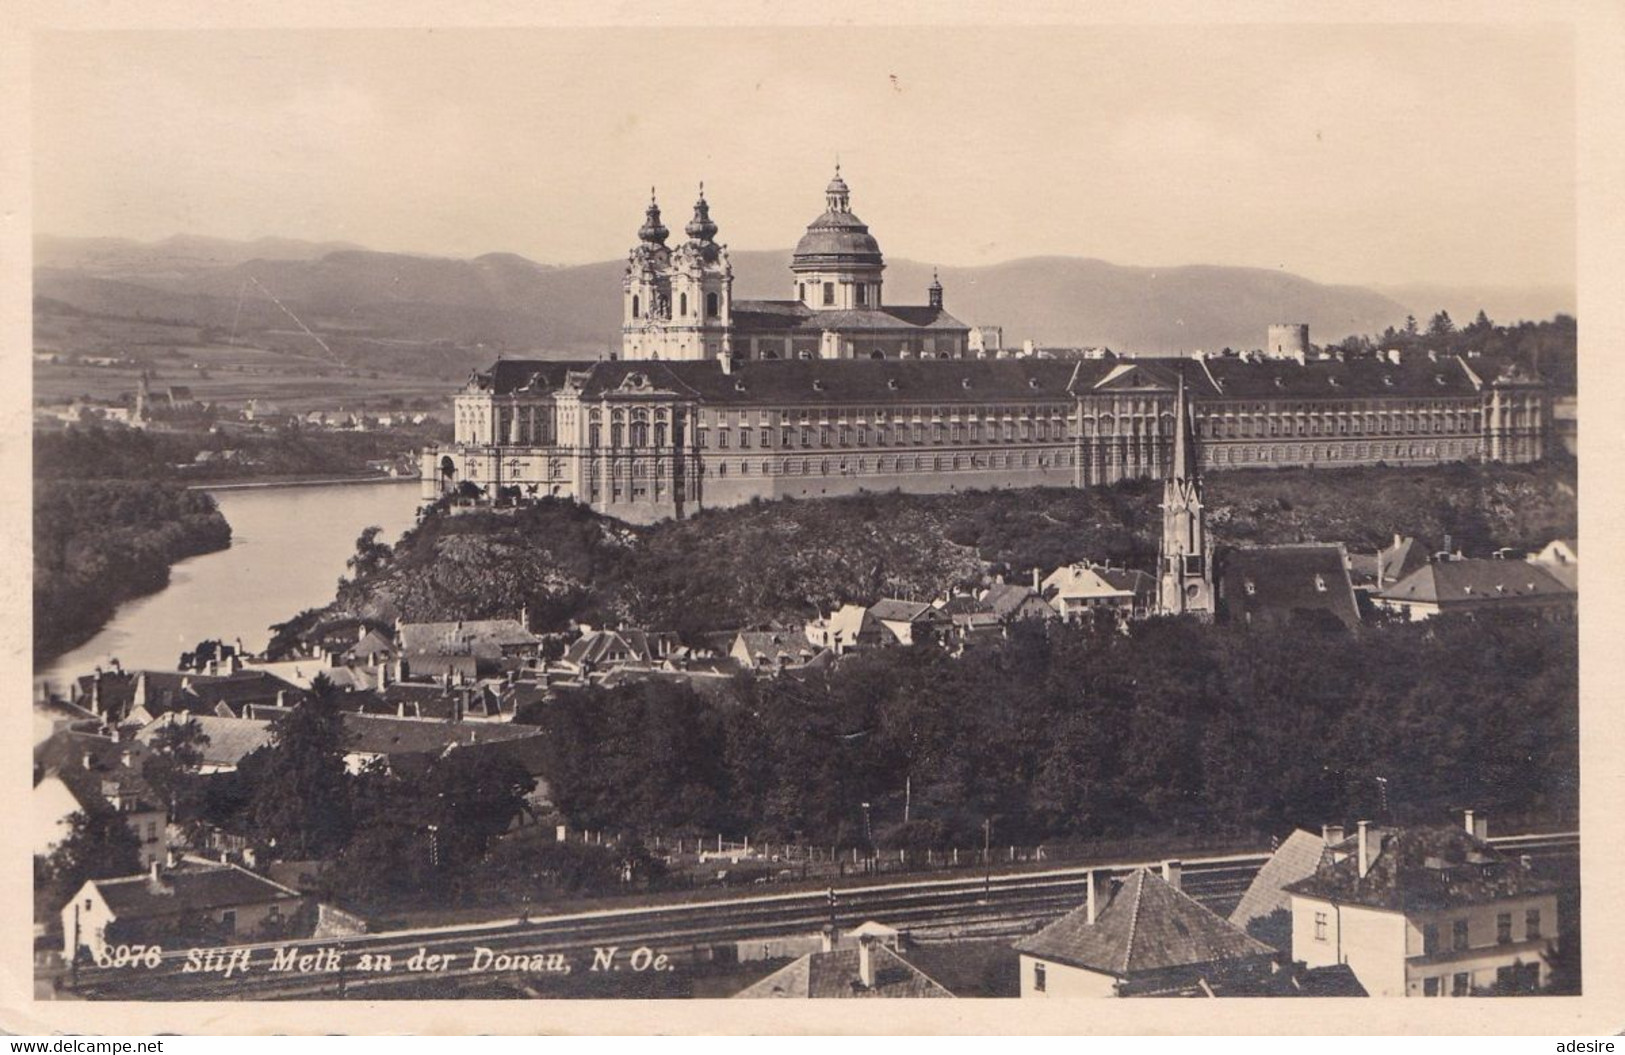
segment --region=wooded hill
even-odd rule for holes
[[[968,492],[939,495],[874,494],[822,500],[756,503],[638,529],[568,502],[551,500],[517,511],[432,515],[406,535],[379,568],[342,588],[326,616],[421,620],[510,616],[527,607],[534,629],[560,631],[576,621],[697,632],[815,616],[841,604],[887,596],[922,599],[1002,573],[1024,582],[1031,571],[1087,559],[1150,569],[1156,557],[1161,484],[1133,480],[1110,488]],[[1400,532],[1435,547],[1448,535],[1456,547],[1480,556],[1503,545],[1532,550],[1577,528],[1573,462],[1521,467],[1456,465],[1438,467],[1262,470],[1212,474],[1206,488],[1210,528],[1220,543],[1344,542],[1354,551],[1372,552]]]

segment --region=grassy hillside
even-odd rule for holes
[[[412,620],[509,615],[526,606],[537,629],[558,629],[575,620],[700,631],[781,619],[801,619],[846,601],[889,595],[926,599],[955,583],[974,583],[1000,571],[1025,579],[1029,569],[1089,558],[1149,567],[1155,559],[1160,483],[1138,480],[1110,488],[975,492],[928,496],[885,494],[812,501],[765,503],[703,513],[687,520],[637,529],[568,503],[552,502],[517,512],[432,517],[404,538],[384,570],[343,588],[330,614]],[[1456,465],[1422,469],[1280,470],[1215,474],[1206,487],[1211,527],[1219,543],[1343,541],[1356,550],[1374,551],[1397,531],[1438,546],[1446,535],[1471,554],[1507,545],[1531,549],[1577,528],[1573,465],[1554,463],[1530,467]]]

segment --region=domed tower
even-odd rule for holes
[[[794,298],[813,310],[844,310],[856,308],[879,308],[882,303],[882,276],[884,261],[877,241],[850,208],[850,193],[837,165],[834,177],[826,188],[826,210],[808,226],[792,257],[791,269],[794,274]]]
[[[702,183],[692,219],[684,229],[688,239],[673,250],[665,245],[670,230],[663,224],[653,190],[638,244],[631,252],[624,282],[623,359],[691,359],[714,358],[729,354],[732,273],[726,249],[715,241],[718,228],[710,215]]]

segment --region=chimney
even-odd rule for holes
[[[1097,879],[1095,871],[1091,869],[1086,874],[1086,922],[1091,925],[1096,923],[1100,907],[1098,903],[1097,886]]]
[[[146,671],[142,671],[137,675],[132,700],[132,707],[143,707],[147,704],[148,684]]]
[[[718,356],[718,362],[722,372],[725,376],[733,374],[733,363],[732,356],[728,354],[722,354]]]
[[[177,867],[178,856],[175,849],[170,848],[166,850],[165,861],[165,867],[171,869]]]
[[[1041,587],[1040,569],[1037,567],[1032,568],[1032,588],[1034,592],[1038,592]]]
[[[1463,810],[1463,821],[1464,829],[1468,835],[1475,835],[1475,821],[1474,810],[1470,809]]]
[[[1361,879],[1365,878],[1369,871],[1372,862],[1370,854],[1368,827],[1369,821],[1362,820],[1357,823],[1358,833],[1358,874]]]
[[[875,938],[871,935],[865,934],[859,937],[859,982],[865,989],[874,989],[876,976],[874,950]]]
[[[1182,862],[1174,858],[1174,860],[1167,860],[1162,863],[1162,877],[1167,884],[1177,891],[1182,889]]]
[[[1342,842],[1345,837],[1344,827],[1340,824],[1323,825],[1323,840],[1326,846],[1332,846]]]
[[[835,927],[831,924],[826,924],[821,931],[821,950],[827,953],[835,950],[837,942],[837,932]]]
[[[243,850],[243,860],[244,866],[251,870],[257,867],[257,851],[252,847],[248,847]]]
[[[162,862],[155,857],[150,864],[149,869],[149,880],[152,885],[157,886],[162,885]]]

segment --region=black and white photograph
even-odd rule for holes
[[[1600,995],[1619,889],[1586,883],[1618,802],[1618,703],[1590,692],[1617,662],[1581,613],[1579,380],[1617,352],[1617,281],[1590,296],[1585,201],[1587,25],[1620,35],[1618,8],[1444,7],[1386,20],[1326,6],[1312,17],[971,7],[913,14],[525,9],[501,21],[398,18],[197,21],[156,19],[27,29],[25,211],[10,213],[15,345],[6,443],[19,483],[7,634],[31,709],[32,780],[8,808],[18,874],[26,837],[33,875],[5,907],[31,916],[32,960],[8,965],[29,1022],[66,1021],[109,1003],[177,1032],[208,1031],[193,1006],[312,1002],[279,1031],[337,1032],[352,1006],[383,1032],[426,1008],[474,1033],[452,1001],[511,1002],[515,1014],[594,1010],[616,1032],[614,1000],[703,1032],[886,1031],[813,999],[970,1000],[995,1028],[1201,1030],[1230,1016],[1346,1031],[1374,1015],[1446,1015],[1446,1032],[1552,1031]],[[1587,408],[1601,488],[1617,427],[1600,394]],[[914,1032],[967,1029],[943,1013],[897,1005]],[[1613,502],[1587,479],[1587,516]]]

